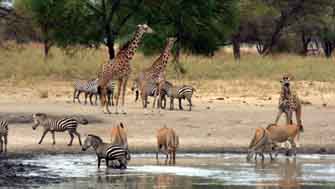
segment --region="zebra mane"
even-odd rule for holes
[[[87,136],[90,136],[96,139],[102,143],[103,143],[103,141],[100,137],[95,135],[90,134]]]
[[[39,117],[43,119],[46,119],[48,117],[47,114],[43,113],[36,113],[32,116],[35,117]]]

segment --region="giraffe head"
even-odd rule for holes
[[[155,33],[153,32],[155,31],[146,24],[140,24],[136,26],[138,27],[137,28],[144,33]]]
[[[290,83],[292,76],[291,78],[288,74],[284,74],[286,75],[283,75],[281,82],[280,80],[282,87],[282,91],[283,89],[284,96],[290,95],[291,91],[290,90]]]
[[[289,87],[290,85],[290,78],[286,75],[284,75],[281,81],[280,81],[283,87]]]

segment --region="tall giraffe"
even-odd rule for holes
[[[155,95],[159,97],[158,107],[160,108],[160,107],[162,88],[164,86],[159,84],[165,82],[165,73],[166,65],[167,65],[170,54],[170,52],[177,38],[169,37],[167,40],[165,47],[161,54],[153,63],[150,67],[142,71],[139,76],[138,79],[141,92],[143,107],[146,108],[146,102],[144,102],[144,91],[143,91],[147,83],[153,83],[157,85],[158,86],[157,95]],[[156,100],[156,96],[155,98],[154,102]]]
[[[145,32],[146,33],[153,33],[153,31],[148,25],[144,24],[137,25],[137,29],[132,39],[125,44],[125,45],[121,47],[115,58],[113,59],[113,63],[106,62],[108,63],[103,64],[102,68],[102,72],[100,73],[99,80],[99,84],[101,91],[100,100],[101,98],[101,104],[105,107],[104,112],[109,114],[111,113],[108,107],[108,103],[106,103],[107,95],[107,85],[110,80],[118,80],[118,89],[116,97],[116,113],[118,113],[118,108],[119,98],[122,91],[122,103],[121,112],[125,114],[126,113],[124,109],[125,94],[127,82],[131,72],[131,68],[129,62],[133,57],[137,48],[138,48],[140,42]]]

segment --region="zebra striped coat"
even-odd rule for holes
[[[84,80],[79,80],[74,83],[73,103],[75,103],[75,99],[77,99],[80,104],[80,95],[82,91],[85,95],[85,102],[83,103],[87,104],[87,98],[89,95],[89,99],[92,106],[93,104],[92,97],[95,96],[95,104],[97,105],[97,98],[100,93],[98,79],[93,79],[95,80],[82,81]],[[108,100],[109,105],[114,105],[113,100],[114,91],[115,87],[115,83],[116,82],[110,81],[107,86],[107,90]]]
[[[156,97],[158,93],[157,89],[158,89],[157,85],[154,83],[147,83],[146,85],[142,87],[141,92],[141,96],[143,103],[144,108],[146,108],[146,104],[148,104],[148,96],[152,97]],[[139,84],[138,80],[135,80],[131,89],[133,91],[135,91],[135,102],[137,102],[139,95],[140,91],[139,93],[140,87],[139,89]],[[166,90],[164,89],[162,90],[161,99],[162,99],[161,106],[164,110],[166,106]],[[153,105],[154,107],[155,105],[155,100]],[[158,108],[158,103],[157,106]]]
[[[183,110],[182,103],[182,99],[187,99],[187,100],[189,103],[189,111],[191,111],[192,107],[192,96],[195,90],[192,86],[187,85],[179,86],[173,86],[170,82],[166,83],[164,87],[167,93],[167,97],[168,95],[170,98],[170,109],[173,110],[174,108],[174,98],[177,98],[179,101],[179,109],[182,110]]]
[[[68,118],[56,119],[48,118],[47,114],[41,113],[37,113],[33,115],[34,124],[32,127],[34,131],[39,125],[43,126],[44,129],[43,134],[39,142],[39,144],[41,144],[45,136],[48,132],[51,132],[53,140],[53,144],[55,144],[55,132],[63,132],[68,131],[69,134],[71,138],[69,144],[67,145],[71,146],[73,141],[73,139],[75,134],[78,138],[80,146],[81,144],[81,140],[80,135],[77,131],[77,129],[78,123],[85,124],[87,124],[87,120],[83,119],[81,120],[74,118]]]
[[[105,159],[106,164],[107,168],[109,166],[109,162],[110,160],[114,160],[118,161],[119,165],[117,166],[113,165],[113,168],[118,168],[122,169],[127,167],[127,160],[131,160],[130,159],[129,151],[124,146],[105,143],[103,141],[100,137],[93,135],[88,135],[86,138],[82,147],[82,150],[85,151],[92,146],[95,151],[98,159],[98,167],[100,167],[100,165],[101,159]]]
[[[7,152],[7,148],[8,126],[8,121],[6,120],[0,120],[0,153],[5,152]],[[5,149],[3,151],[3,145]]]

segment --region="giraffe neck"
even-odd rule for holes
[[[135,33],[133,38],[130,43],[126,51],[125,50],[126,58],[129,60],[131,60],[135,53],[143,36],[144,32],[140,29],[138,29]]]
[[[167,43],[162,53],[161,54],[161,55],[156,63],[156,66],[154,63],[153,67],[161,66],[160,67],[161,69],[165,69],[167,63],[170,55],[170,52],[173,46],[173,42],[167,42]]]

